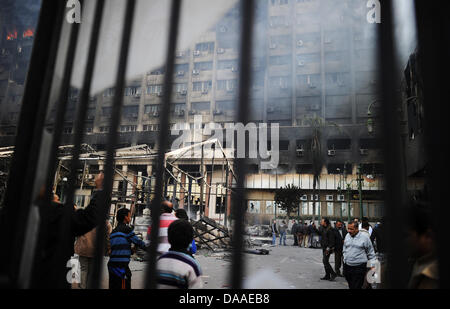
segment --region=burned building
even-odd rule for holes
[[[327,1],[311,0],[259,0],[254,29],[255,44],[252,66],[253,74],[249,120],[256,124],[280,124],[279,163],[277,167],[269,170],[261,168],[261,158],[249,158],[249,173],[246,184],[248,204],[252,222],[264,223],[275,216],[284,214],[274,206],[274,190],[289,184],[295,184],[305,191],[305,195],[296,215],[303,218],[312,218],[314,201],[321,201],[316,214],[333,218],[365,216],[377,221],[383,214],[383,162],[379,138],[377,65],[376,60],[376,25],[367,22],[368,9],[364,0]],[[222,126],[235,121],[239,71],[239,9],[235,8],[187,49],[176,53],[171,104],[171,125],[186,123],[193,127],[195,116],[201,115],[203,123],[213,122]],[[149,149],[156,149],[163,92],[165,70],[163,66],[128,84],[125,90],[118,149],[148,144]],[[194,175],[206,175],[204,182],[214,184],[200,189],[201,185],[189,183],[182,171],[172,177],[167,187],[167,195],[177,197],[181,206],[186,203],[184,195],[188,187],[195,186],[195,200],[206,201],[204,210],[209,217],[218,219],[225,213],[226,195],[216,193],[227,181],[222,166],[225,160],[216,158],[215,165],[210,158],[203,159],[179,159],[175,166]],[[110,88],[91,98],[87,114],[85,142],[99,152],[105,149],[115,90]],[[12,94],[7,94],[2,101],[1,146],[13,145],[13,139],[5,135],[13,134],[10,129],[16,126],[20,106],[13,111]],[[116,163],[125,174],[152,177],[153,158],[146,159],[124,159]],[[323,164],[317,196],[313,196],[313,154],[311,150],[311,140],[318,136],[320,140]],[[63,140],[64,144],[71,144],[79,90],[72,89],[66,115]],[[3,44],[12,45],[22,47],[24,53],[27,40],[23,35],[27,29],[17,28],[17,39],[10,40],[3,34]],[[55,115],[52,109],[47,118],[47,127],[51,130]],[[361,189],[363,203],[359,205],[358,178],[363,179]],[[91,160],[87,163],[95,170],[103,162]],[[232,143],[227,139],[222,146],[228,150]],[[4,34],[11,29],[1,25]],[[7,69],[8,75],[15,70]],[[0,91],[0,95],[11,91]]]

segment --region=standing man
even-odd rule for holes
[[[335,229],[334,230],[336,243],[335,244],[335,271],[337,276],[342,277],[343,277],[340,270],[342,264],[343,254],[343,250],[344,240],[347,234],[347,231],[343,224],[342,220],[338,220],[335,225]]]
[[[349,289],[361,289],[363,285],[367,271],[367,262],[376,259],[376,256],[370,239],[367,235],[367,233],[361,233],[358,228],[358,223],[354,221],[349,223],[348,224],[348,233],[345,238],[343,250],[344,266],[344,275],[349,285]]]
[[[110,237],[111,255],[108,263],[109,281],[109,289],[131,289],[131,270],[129,269],[129,265],[131,254],[131,244],[133,243],[141,248],[141,249],[146,250],[146,244],[139,238],[135,234],[133,230],[129,225],[132,219],[130,210],[126,208],[122,208],[118,210],[116,217],[118,224],[111,234]]]
[[[299,226],[296,220],[292,220],[293,226],[292,224],[291,232],[294,238],[294,242],[293,246],[297,246],[299,245],[298,236],[297,238],[298,228]]]
[[[297,228],[297,234],[299,248],[300,246],[301,248],[304,241],[305,228],[304,224],[300,222]]]
[[[90,281],[91,276],[90,275],[94,266],[95,247],[97,228],[95,228],[83,235],[78,237],[76,240],[74,248],[75,253],[79,256],[80,269],[81,273],[80,280],[80,289],[86,289],[91,286]],[[110,250],[109,245],[109,236],[111,233],[112,229],[111,225],[107,219],[106,221],[106,233],[105,238],[106,242],[105,255],[106,257],[108,255]]]
[[[331,227],[329,219],[323,218],[321,222],[321,244],[323,252],[323,262],[326,274],[321,280],[327,280],[332,281],[336,278],[336,274],[331,266],[329,262],[330,255],[334,252],[335,246],[335,235]]]
[[[276,244],[276,240],[278,232],[276,225],[276,220],[274,219],[271,228],[272,226],[272,245],[275,245]]]
[[[309,246],[309,227],[307,223],[305,221],[303,229],[304,233],[303,247],[308,248]]]
[[[161,211],[159,227],[159,243],[157,251],[160,255],[168,251],[169,251],[170,245],[168,239],[168,228],[170,224],[178,219],[173,213],[173,204],[167,200],[162,202],[161,207]],[[147,232],[148,238],[150,241],[151,230],[152,226],[149,226]]]
[[[279,245],[281,246],[283,241],[283,245],[286,246],[286,236],[287,226],[285,221],[283,220],[281,224],[280,225],[279,232],[280,230],[280,240]]]

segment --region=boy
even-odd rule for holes
[[[146,246],[144,242],[135,235],[133,229],[128,225],[131,221],[131,213],[129,209],[125,208],[121,208],[117,213],[117,219],[118,225],[112,232],[110,236],[111,255],[108,263],[109,281],[109,289],[131,289],[131,272],[129,268],[129,265],[131,253],[131,243],[133,243],[141,248],[145,250]]]
[[[168,229],[168,240],[171,246],[169,251],[160,256],[157,262],[157,281],[159,289],[187,289],[202,288],[203,284],[201,278],[201,268],[197,261],[188,253],[188,248],[193,239],[193,229],[189,222],[185,220],[178,220],[171,223]]]

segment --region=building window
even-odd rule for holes
[[[214,42],[206,42],[204,43],[200,43],[196,44],[196,46],[195,50],[201,52],[213,53],[214,52],[214,48],[215,44]]]
[[[135,86],[133,87],[129,87],[125,88],[125,93],[124,91],[125,96],[140,96],[141,94],[141,87],[139,86]]]
[[[98,129],[100,129],[100,133],[108,133],[110,131],[110,127],[103,126]]]
[[[65,127],[63,130],[63,134],[72,134],[72,127]]]
[[[147,94],[158,94],[162,93],[162,85],[151,85],[147,86]]]
[[[203,71],[211,71],[213,68],[213,62],[197,62],[195,63],[194,64],[194,70]]]
[[[217,64],[218,70],[233,70],[233,69],[237,71],[238,65],[238,64],[237,60],[222,60],[218,61],[218,66]]]
[[[232,79],[234,80],[218,80],[217,83],[217,90],[230,91],[234,91],[237,87],[237,79]]]
[[[124,126],[120,126],[120,132],[136,132],[137,128],[137,126],[135,125],[126,125]]]
[[[109,88],[105,90],[103,94],[104,97],[111,97],[115,95],[115,89],[113,88]]]
[[[203,82],[194,82],[193,85],[193,91],[196,92],[203,92],[208,91],[212,89],[212,81],[205,81]]]

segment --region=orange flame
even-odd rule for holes
[[[33,37],[34,33],[32,29],[28,29],[24,31],[23,34],[23,38],[32,37]]]
[[[12,31],[14,32],[9,32],[7,36],[7,40],[9,40],[9,41],[17,39],[17,31]]]

